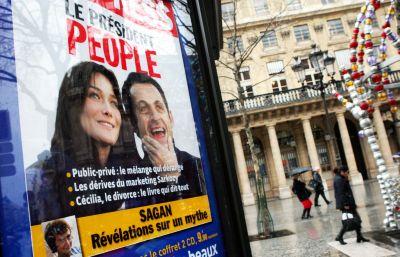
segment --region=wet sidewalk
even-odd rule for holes
[[[341,212],[335,209],[334,194],[330,190],[328,198],[333,201],[328,207],[320,196],[319,203],[323,206],[312,208],[311,214],[314,218],[307,220],[301,220],[302,208],[301,203],[295,198],[280,200],[275,200],[268,202],[268,206],[274,221],[275,230],[288,230],[294,233],[292,235],[264,240],[251,242],[252,253],[254,257],[303,256],[353,256],[352,254],[348,255],[330,245],[334,240],[341,227]],[[358,207],[358,211],[362,219],[362,230],[366,237],[371,238],[372,247],[378,246],[392,251],[396,253],[394,256],[400,256],[400,239],[385,235],[383,224],[383,220],[385,216],[385,211],[378,184],[376,181],[367,181],[364,185],[358,186],[353,186],[353,191]],[[352,241],[356,236],[354,231],[345,233],[344,239],[349,243],[350,249],[352,244],[357,244],[353,247],[358,247],[362,245]]]

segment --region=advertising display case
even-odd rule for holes
[[[138,256],[145,257],[168,256],[251,256],[237,182],[232,160],[213,61],[219,50],[218,2],[143,0],[65,0],[55,1],[33,0],[0,0],[0,41],[0,235],[2,256]]]

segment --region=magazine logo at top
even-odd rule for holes
[[[172,7],[170,3],[162,0],[90,0],[93,2],[129,20],[134,23],[142,26],[152,30],[156,30],[160,31],[169,32],[174,36],[178,36],[177,35],[176,25],[174,21]]]

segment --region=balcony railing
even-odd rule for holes
[[[294,89],[272,93],[264,94],[246,98],[244,101],[244,105],[247,110],[254,110],[284,105],[292,103],[303,102],[321,97],[320,91],[311,89],[296,88]],[[241,110],[241,105],[238,99],[230,100],[224,102],[224,109],[226,114],[235,114]],[[326,96],[329,97],[331,96],[333,89],[341,93],[345,92],[345,86],[340,80],[335,84],[329,85],[325,90]],[[389,77],[391,83],[400,83],[400,70],[397,70],[390,72]]]

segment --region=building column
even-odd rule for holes
[[[320,167],[320,163],[319,161],[318,154],[313,136],[312,130],[309,117],[305,118],[302,118],[302,122],[307,148],[310,161],[312,167]]]
[[[247,170],[244,153],[241,139],[240,135],[240,131],[234,131],[236,132],[232,132],[232,133],[236,163],[238,179],[239,179],[239,184],[241,192],[242,201],[244,206],[253,205],[255,204],[255,199],[253,194],[251,190],[250,183],[248,176]]]
[[[272,152],[276,175],[278,181],[279,189],[279,198],[281,199],[290,198],[291,196],[291,192],[288,186],[287,185],[283,167],[281,154],[278,139],[276,133],[275,124],[266,124],[267,128],[269,137],[270,145]]]
[[[296,144],[296,148],[299,158],[299,166],[302,167],[307,167],[311,166],[307,149],[307,147],[305,139],[303,135],[302,129],[298,127],[296,127],[293,132]],[[308,172],[306,179],[311,181],[312,177],[312,176],[310,172]]]
[[[397,143],[400,148],[400,121],[396,121],[394,125],[395,125],[395,128]]]
[[[306,117],[302,118],[302,124],[306,143],[311,165],[314,168],[321,168],[320,164],[317,150],[311,127],[310,121],[310,117]],[[320,173],[325,190],[327,190],[328,189],[325,177],[324,177],[321,169]]]
[[[380,106],[375,106],[375,109],[373,113],[373,121],[376,131],[379,144],[383,159],[384,159],[386,166],[388,170],[391,175],[398,175],[399,172],[397,167],[394,163],[392,154],[385,127],[384,124],[379,107]]]
[[[352,146],[346,123],[345,117],[343,112],[337,112],[336,115],[338,122],[339,129],[345,155],[348,167],[350,173],[351,181],[352,185],[356,185],[363,184],[363,181],[362,176],[358,171],[354,154],[352,147]]]
[[[266,156],[266,162],[268,166],[268,176],[270,180],[271,191],[272,191],[274,197],[277,196],[279,196],[279,187],[278,178],[277,178],[275,169],[273,157],[272,152],[270,145],[269,139],[267,138],[264,142],[264,152]]]

